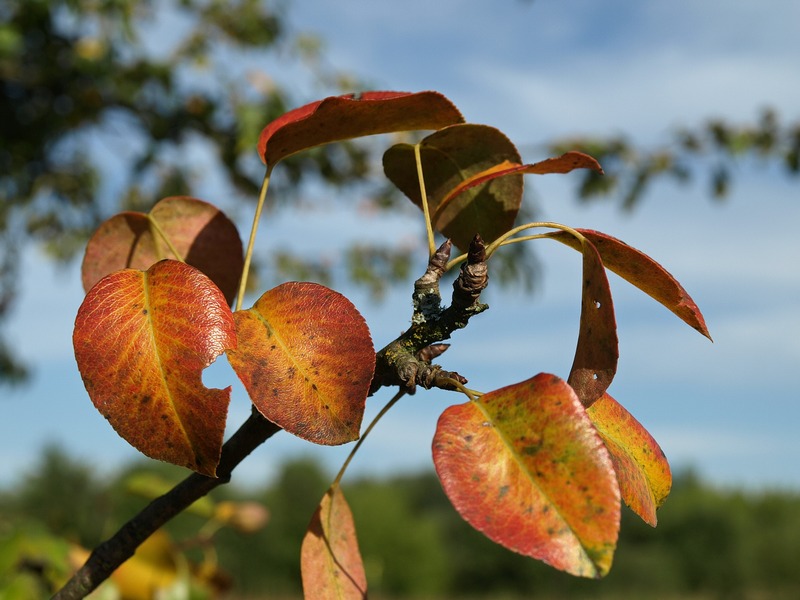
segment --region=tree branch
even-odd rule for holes
[[[451,243],[446,241],[431,258],[425,274],[416,281],[413,297],[414,312],[410,329],[377,353],[375,374],[370,393],[384,386],[399,385],[412,394],[417,386],[452,389],[452,379],[466,384],[466,378],[430,363],[448,348],[446,344],[436,343],[449,338],[454,330],[465,327],[470,317],[486,310],[488,306],[479,302],[479,295],[488,282],[484,242],[477,235],[469,249],[468,258],[454,284],[451,306],[442,308],[439,283],[450,255]],[[234,468],[256,448],[282,429],[253,409],[251,415],[223,446],[216,479],[193,473],[171,490],[153,501],[92,552],[86,562],[54,596],[52,600],[75,600],[83,598],[94,590],[128,559],[143,542],[159,528],[216,487],[229,482]]]
[[[120,566],[133,555],[138,546],[159,528],[194,502],[218,486],[229,482],[234,468],[256,448],[281,429],[253,409],[251,415],[223,446],[216,479],[193,473],[167,493],[154,500],[123,526],[110,538],[95,548],[85,563],[55,595],[52,600],[75,600],[83,598],[105,581]]]
[[[427,389],[434,388],[453,389],[452,379],[466,384],[467,379],[455,372],[444,371],[440,366],[429,363],[432,358],[429,347],[437,342],[448,339],[455,330],[465,327],[471,317],[484,311],[489,307],[479,302],[480,294],[489,282],[484,242],[477,234],[470,245],[467,259],[454,283],[451,304],[448,308],[442,308],[439,282],[450,254],[451,244],[447,240],[431,258],[426,273],[416,281],[413,298],[414,312],[409,329],[377,353],[375,374],[369,393],[377,391],[380,387],[398,385],[406,389],[407,393],[413,394],[418,384]]]

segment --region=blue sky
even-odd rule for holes
[[[525,151],[528,163],[543,158],[536,149],[547,139],[578,133],[610,134],[624,132],[641,143],[659,143],[675,125],[695,125],[710,116],[752,122],[767,104],[787,120],[797,119],[800,99],[800,4],[790,0],[770,2],[768,12],[759,0],[642,2],[553,0],[473,2],[407,0],[403,3],[301,0],[291,3],[289,16],[296,29],[318,33],[325,41],[327,62],[373,81],[375,89],[438,90],[454,100],[469,121],[497,126]],[[621,345],[620,368],[610,391],[656,436],[674,467],[694,465],[702,475],[719,484],[800,489],[800,396],[793,376],[800,367],[800,201],[800,180],[787,179],[778,169],[751,161],[738,165],[732,194],[723,204],[710,200],[702,179],[691,185],[657,184],[632,214],[622,213],[613,201],[582,207],[573,198],[574,181],[557,175],[528,180],[540,217],[611,233],[655,257],[682,282],[703,310],[714,340],[713,345],[644,295],[612,276]],[[72,356],[71,327],[83,295],[76,265],[58,273],[33,250],[25,256],[21,297],[11,317],[10,332],[24,358],[36,366],[31,384],[4,392],[0,430],[0,485],[14,481],[32,464],[43,444],[54,441],[105,470],[140,455],[115,434],[86,397]],[[470,377],[471,387],[486,391],[547,371],[566,376],[571,363],[577,329],[580,256],[565,247],[540,241],[535,252],[543,271],[540,288],[533,295],[490,290],[487,299],[492,308],[457,335],[441,363]],[[421,393],[404,399],[380,424],[351,467],[354,471],[381,474],[430,466],[430,443],[438,414],[461,397],[442,393]],[[274,215],[265,225],[261,248],[279,245],[324,251],[354,236],[421,236],[421,218],[415,214],[388,221],[355,213],[340,213],[331,205],[316,213]],[[236,481],[263,482],[287,455],[314,454],[335,470],[349,448],[317,448],[281,433],[241,465]],[[402,289],[377,306],[360,292],[351,296],[367,319],[379,348],[409,323],[408,291]],[[254,59],[247,68],[264,67],[309,101],[325,94],[278,64]],[[250,407],[242,389],[236,385],[228,422],[234,427],[244,419]],[[210,386],[237,383],[224,365],[215,365],[206,379]],[[374,414],[390,395],[386,391],[369,400],[368,415]]]

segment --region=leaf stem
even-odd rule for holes
[[[421,142],[414,145],[414,149],[417,172],[418,179],[420,187],[420,194],[426,227],[429,250],[429,256],[433,256],[436,251],[433,229],[424,179],[421,157]]]
[[[273,167],[269,166],[266,172],[261,186],[257,205],[254,217],[244,261],[240,284],[235,306],[235,311],[241,310],[247,283],[258,226],[265,201]]]
[[[373,419],[363,434],[356,443],[340,469],[331,487],[338,486],[345,473],[345,472],[356,453],[374,427],[379,421],[397,402],[401,398],[406,394],[406,390],[400,389],[395,395],[381,410]]]
[[[158,243],[157,242],[158,238],[161,238],[166,244],[169,250],[179,262],[185,262],[184,258],[180,254],[164,231],[150,213],[147,217],[149,225],[157,235],[153,236],[159,258],[164,258]]]
[[[464,394],[472,401],[474,401],[481,397],[485,393],[474,390],[468,388],[459,381],[455,379],[448,379],[447,381],[452,384],[455,389],[460,392]]]
[[[586,239],[580,232],[568,226],[553,222],[532,222],[514,228],[503,234],[486,247],[486,258],[488,259],[499,247],[525,241],[546,238],[548,234],[538,234],[513,238],[509,239],[522,231],[533,228],[545,227],[552,228],[568,232],[582,242]],[[447,263],[445,270],[449,270],[460,263],[467,259],[469,254],[465,253],[454,258]]]

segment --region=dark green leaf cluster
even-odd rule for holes
[[[578,149],[595,157],[603,166],[605,172],[603,176],[591,171],[583,172],[577,189],[580,199],[591,200],[607,196],[619,196],[623,208],[629,210],[638,205],[651,185],[661,177],[683,183],[694,177],[706,177],[709,193],[714,199],[724,199],[730,191],[733,174],[738,163],[747,159],[780,164],[790,176],[800,175],[800,122],[782,123],[774,111],[766,108],[755,123],[747,124],[730,123],[719,118],[712,118],[697,127],[683,127],[674,131],[670,140],[662,145],[649,148],[637,144],[624,135],[602,138],[581,137],[554,141],[549,144],[550,152],[557,153],[569,149]]]
[[[791,492],[746,492],[713,488],[689,472],[677,477],[671,499],[662,510],[659,529],[653,530],[626,511],[614,569],[600,582],[571,577],[501,548],[464,523],[453,511],[435,475],[424,473],[402,475],[380,480],[361,479],[344,486],[359,528],[360,546],[374,593],[382,597],[427,598],[529,597],[532,589],[540,598],[741,598],[752,597],[795,598],[800,590],[795,558],[800,554],[800,496]],[[243,534],[229,528],[218,532],[215,545],[221,565],[232,576],[236,597],[259,597],[265,592],[300,596],[299,543],[317,500],[329,485],[329,475],[311,458],[285,463],[270,484],[215,490],[215,497],[258,500],[269,508],[272,520],[256,534]],[[54,534],[91,544],[101,528],[113,528],[140,509],[145,500],[124,491],[131,474],[148,471],[176,481],[181,474],[168,465],[151,462],[125,470],[104,482],[82,463],[51,448],[19,485],[0,494],[0,530],[8,541],[12,529],[26,523],[27,531]],[[167,525],[176,540],[194,537],[203,520],[188,513]],[[9,583],[10,565],[0,564],[0,591]],[[55,484],[77,493],[51,493]],[[93,515],[92,521],[75,520],[81,514]],[[59,517],[68,511],[73,519]]]
[[[260,164],[252,149],[261,126],[283,113],[291,102],[285,90],[265,74],[246,82],[243,72],[232,75],[219,56],[222,49],[244,56],[249,52],[278,53],[293,57],[300,70],[315,78],[334,76],[316,68],[308,40],[299,50],[300,41],[285,32],[285,14],[271,3],[249,0],[222,3],[187,0],[169,4],[128,0],[92,2],[7,0],[0,3],[0,169],[0,320],[8,311],[19,273],[19,250],[28,240],[42,243],[52,256],[62,261],[73,257],[100,222],[120,210],[148,210],[158,198],[191,192],[197,179],[196,165],[182,158],[188,147],[206,144],[216,152],[215,160],[233,194],[254,195],[260,181]],[[365,152],[352,145],[316,151],[301,159],[287,161],[287,181],[294,185],[310,172],[338,184],[363,176],[367,165]],[[0,348],[0,382],[22,378],[26,370],[2,344]],[[166,39],[152,31],[179,31]]]

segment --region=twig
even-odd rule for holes
[[[281,429],[254,410],[250,416],[223,446],[220,462],[217,470],[218,478],[213,478],[195,473],[189,476],[167,493],[154,500],[123,526],[110,538],[95,548],[85,563],[59,591],[53,596],[53,600],[75,600],[83,598],[95,589],[129,558],[133,555],[138,546],[159,528],[194,502],[218,486],[229,482],[234,468],[256,448]]]
[[[438,282],[445,271],[451,247],[449,242],[445,242],[431,258],[425,274],[416,281],[413,299],[414,310],[411,327],[399,337],[377,353],[375,374],[369,393],[377,391],[380,387],[398,385],[410,394],[414,394],[417,384],[425,388],[455,389],[452,381],[466,383],[467,379],[457,373],[446,371],[439,366],[430,363],[430,351],[425,349],[433,344],[448,339],[455,330],[465,327],[471,317],[485,311],[488,306],[479,302],[479,298],[488,281],[485,246],[480,236],[476,235],[470,246],[467,259],[454,283],[451,305],[442,309]]]

